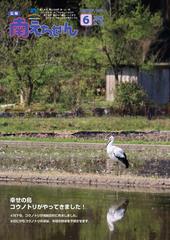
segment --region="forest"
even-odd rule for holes
[[[143,5],[141,1],[133,0],[123,0],[107,5],[101,0],[89,1],[91,0],[82,0],[80,4],[80,8],[102,9],[102,15],[104,19],[104,24],[87,27],[80,26],[79,19],[40,19],[41,24],[45,24],[49,26],[58,25],[62,25],[66,22],[71,25],[73,29],[78,29],[78,35],[75,37],[71,37],[66,34],[62,34],[58,37],[49,37],[47,33],[40,37],[36,37],[31,33],[27,39],[9,36],[9,30],[10,20],[7,13],[12,9],[19,10],[24,18],[27,18],[28,10],[32,5],[31,1],[18,1],[14,0],[9,2],[1,1],[0,6],[1,10],[0,41],[0,104],[15,104],[16,108],[23,109],[33,108],[37,106],[44,108],[56,110],[69,110],[88,107],[89,105],[98,106],[111,106],[105,99],[105,80],[107,70],[113,69],[118,85],[118,75],[121,65],[131,65],[136,66],[140,69],[145,69],[150,70],[156,60],[156,56],[150,55],[148,58],[145,47],[147,41],[153,41],[162,27],[162,17],[160,12],[151,13],[149,8]],[[119,90],[117,92],[116,102],[110,104],[123,108],[135,106],[135,110],[143,104],[148,104],[147,97],[141,88],[130,86],[125,87],[117,86]],[[122,100],[123,95],[132,93],[132,98]],[[128,101],[127,105],[123,104]]]

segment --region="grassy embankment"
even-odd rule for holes
[[[148,120],[144,117],[88,117],[84,118],[0,118],[0,133],[20,133],[24,132],[31,133],[35,132],[39,133],[44,132],[63,132],[88,131],[149,131],[156,130],[156,131],[163,130],[170,130],[170,119],[166,118]],[[98,140],[90,139],[86,140],[84,139],[70,138],[64,139],[66,138],[42,138],[44,139],[39,138],[21,137],[0,137],[1,140],[23,140],[40,141],[38,140],[49,141],[66,142],[70,141],[75,142],[105,142],[105,140]],[[129,141],[125,143],[145,143],[145,141],[138,139],[140,140]],[[156,144],[157,142],[148,142],[147,140],[147,144]],[[170,144],[167,142],[158,142],[160,144]],[[124,143],[122,141],[116,143]]]

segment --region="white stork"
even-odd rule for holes
[[[129,201],[130,200],[125,200],[121,203],[117,204],[110,207],[107,213],[107,222],[110,232],[113,232],[114,230],[114,225],[115,223],[123,218],[127,209],[127,208]]]
[[[122,151],[124,150],[118,147],[113,145],[114,140],[114,136],[112,136],[114,135],[110,136],[109,141],[107,145],[107,153],[110,159],[113,160],[117,161],[118,160],[123,163],[126,168],[130,167],[129,166],[129,163],[127,159],[127,157],[124,151]]]

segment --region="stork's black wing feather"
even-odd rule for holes
[[[129,162],[128,162],[126,154],[124,152],[124,157],[116,156],[117,159],[123,163],[126,167],[127,169],[129,166]]]

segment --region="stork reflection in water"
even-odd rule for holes
[[[128,201],[127,199],[122,202],[117,203],[111,206],[109,209],[107,213],[107,221],[108,227],[111,233],[112,232],[114,231],[114,224],[118,221],[124,218],[126,211],[128,206],[129,200]]]

